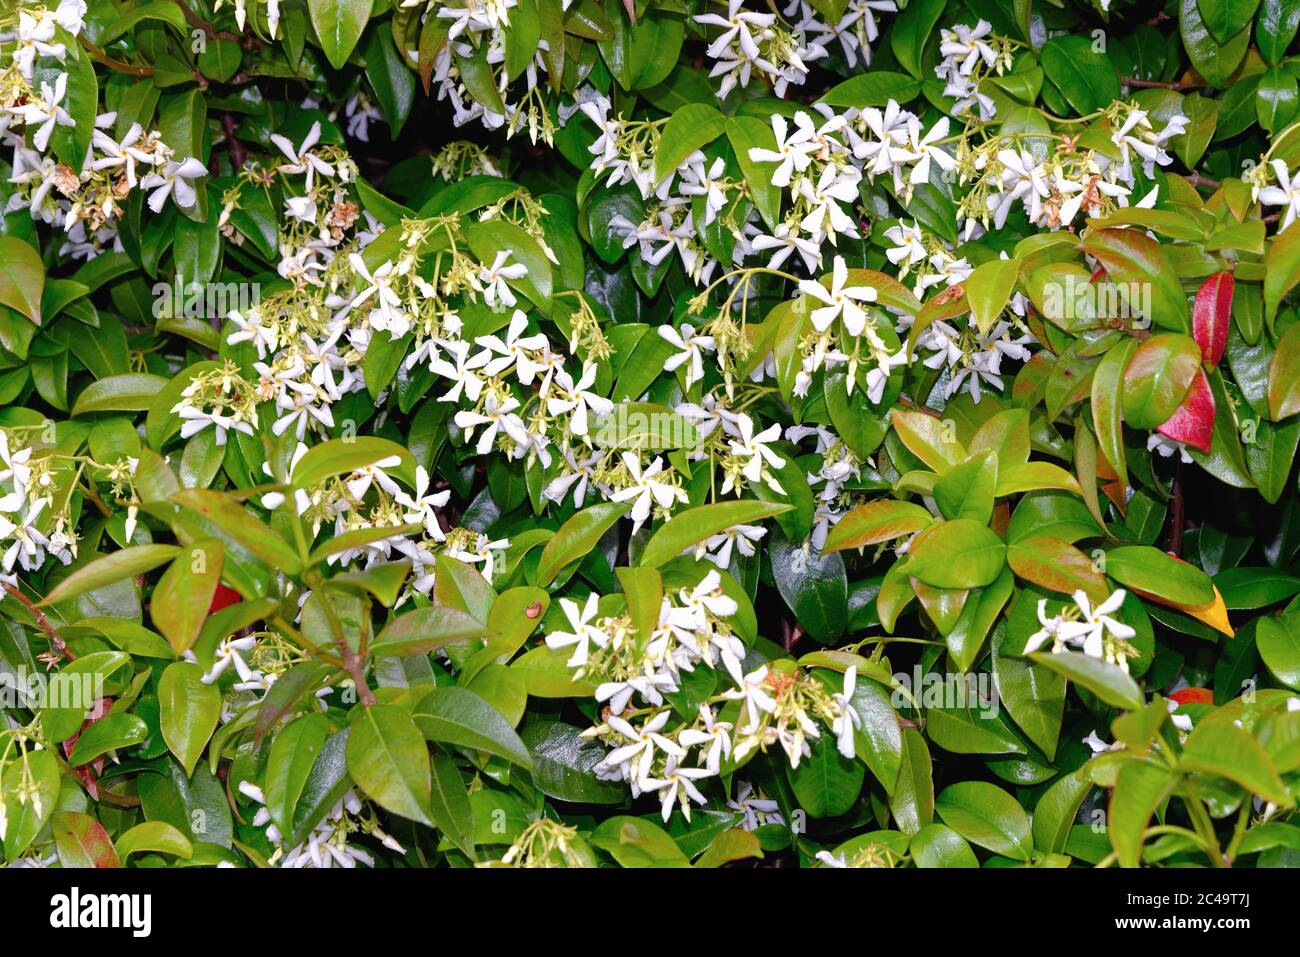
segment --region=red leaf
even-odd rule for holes
[[[1232,273],[1224,271],[1209,277],[1201,286],[1196,295],[1193,307],[1193,336],[1201,349],[1204,360],[1212,366],[1216,365],[1221,358],[1225,348],[1230,318],[1230,312],[1235,283]]]
[[[240,602],[242,598],[239,593],[223,584],[218,583],[210,604],[209,614],[213,614],[233,604]]]
[[[1180,690],[1169,695],[1170,699],[1181,705],[1192,703],[1205,704],[1213,704],[1213,693],[1209,688],[1189,687]]]
[[[1199,370],[1185,398],[1172,416],[1156,429],[1159,433],[1171,439],[1193,447],[1207,453],[1211,450],[1215,413],[1215,404],[1207,377],[1203,371]]]

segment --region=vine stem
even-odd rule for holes
[[[25,595],[14,585],[4,583],[4,591],[13,596],[29,610],[35,618],[40,628],[46,635],[52,647],[69,662],[73,661],[77,658],[68,647],[63,639],[57,632],[41,608]]]

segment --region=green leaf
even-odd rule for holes
[[[1040,796],[1034,808],[1032,823],[1033,844],[1038,850],[1050,853],[1064,853],[1071,828],[1084,798],[1092,788],[1092,782],[1082,769],[1059,778]]]
[[[1284,685],[1294,690],[1300,690],[1300,629],[1297,629],[1295,620],[1290,614],[1279,618],[1264,616],[1257,619],[1256,641],[1259,653],[1275,678]]]
[[[1179,24],[1184,47],[1194,67],[1209,84],[1223,90],[1245,56],[1250,38],[1248,24],[1233,35],[1219,39],[1208,27],[1203,15],[1201,0],[1179,0]],[[1213,8],[1216,3],[1237,3],[1241,0],[1205,0],[1205,6]],[[1232,18],[1220,17],[1215,24],[1222,30],[1231,22]]]
[[[934,807],[933,782],[931,771],[931,759],[924,739],[919,732],[912,728],[903,730],[903,743],[902,760],[894,790],[890,794],[890,809],[900,830],[909,834],[914,834],[933,821]]]
[[[912,503],[886,499],[881,499],[855,507],[834,526],[827,537],[823,552],[828,553],[853,548],[860,548],[909,535],[931,524],[935,519],[926,509]]]
[[[294,828],[295,810],[328,735],[329,727],[328,719],[322,713],[303,716],[289,723],[275,736],[267,759],[264,789],[267,808],[273,821],[283,834],[291,834]]]
[[[1070,594],[1082,589],[1094,602],[1102,602],[1110,593],[1109,585],[1090,557],[1072,545],[1048,535],[1029,535],[1013,542],[1008,548],[1007,559],[1011,568],[1018,577],[1050,590]]]
[[[430,807],[434,825],[454,844],[473,860],[475,855],[474,840],[473,811],[467,787],[455,761],[443,755],[434,755],[430,767]]]
[[[187,775],[191,774],[219,722],[222,704],[222,695],[214,684],[206,684],[202,681],[203,671],[197,665],[187,662],[175,662],[165,669],[159,681],[158,690],[161,732],[168,747],[184,768]]]
[[[450,686],[435,689],[422,699],[413,712],[414,721],[427,740],[494,754],[526,769],[532,770],[533,759],[525,745],[504,717],[478,695],[464,688]]]
[[[94,722],[79,735],[68,759],[70,765],[76,767],[87,764],[109,751],[138,744],[148,736],[148,729],[144,721],[132,714],[117,713],[107,715]]]
[[[606,749],[600,743],[581,736],[581,729],[557,720],[531,720],[520,735],[532,755],[534,763],[533,783],[543,793],[557,800],[591,804],[622,804],[627,790],[619,784],[598,779],[592,768],[605,757]]]
[[[310,489],[331,477],[346,474],[382,463],[385,471],[397,471],[400,476],[402,470],[413,479],[414,473],[414,461],[409,451],[403,446],[389,440],[371,436],[357,436],[347,439],[332,439],[313,445],[297,462],[290,477],[293,487],[297,489]],[[384,461],[397,458],[395,463]]]
[[[820,98],[819,102],[834,107],[855,107],[860,109],[886,106],[891,100],[901,104],[909,101],[921,92],[921,82],[903,74],[884,71],[872,71],[853,76],[833,87]]]
[[[0,235],[0,304],[9,306],[38,325],[42,322],[40,309],[45,280],[45,271],[39,252],[28,243],[14,236]]]
[[[1300,412],[1300,324],[1291,324],[1278,343],[1269,367],[1268,380],[1268,405],[1271,418],[1278,421]]]
[[[58,811],[51,818],[52,833],[61,865],[64,869],[105,868],[116,868],[120,866],[116,851],[104,827],[94,818],[84,813],[73,811]]]
[[[998,458],[992,451],[973,454],[941,477],[934,484],[933,495],[943,515],[949,519],[968,519],[986,527],[992,517],[995,493],[998,483]]]
[[[660,147],[655,156],[655,179],[661,181],[680,166],[690,154],[712,142],[725,132],[728,118],[711,106],[702,104],[689,104],[673,112],[661,132]]]
[[[175,545],[149,544],[128,547],[103,556],[96,557],[78,568],[56,585],[38,605],[50,606],[111,584],[145,574],[175,557],[180,550]]]
[[[590,840],[594,846],[607,852],[624,868],[682,868],[690,866],[690,862],[669,834],[652,821],[621,815],[604,820],[593,832]]]
[[[1014,722],[1050,761],[1055,759],[1065,710],[1066,696],[1066,683],[1061,675],[1037,663],[997,653],[994,658],[993,673],[1001,702]]]
[[[606,502],[586,508],[570,517],[547,543],[542,552],[538,566],[537,583],[543,587],[550,584],[564,567],[583,558],[594,549],[601,538],[630,508],[630,503]]]
[[[1014,292],[1019,275],[1020,263],[1014,259],[993,259],[975,268],[964,284],[971,314],[981,333],[988,333],[1001,315]]]
[[[1250,25],[1260,0],[1196,0],[1203,24],[1213,38],[1220,44],[1226,44],[1237,34]]]
[[[336,69],[342,68],[358,42],[367,24],[371,10],[370,0],[308,0],[307,4],[313,27],[329,62]]]
[[[1179,605],[1198,606],[1215,599],[1213,583],[1207,575],[1193,565],[1179,560],[1152,546],[1136,545],[1113,548],[1105,553],[1105,570],[1107,575],[1124,585]]]
[[[131,657],[122,651],[100,651],[80,655],[73,661],[61,667],[51,680],[48,689],[48,704],[41,709],[41,725],[46,739],[61,742],[67,740],[80,729],[95,702],[93,698],[87,700],[85,688],[95,689],[99,681],[105,681],[122,667],[130,665]]]
[[[1090,37],[1076,34],[1053,37],[1044,44],[1040,54],[1043,71],[1047,78],[1052,81],[1079,115],[1083,116],[1108,106],[1120,97],[1120,83],[1111,58],[1094,49],[1094,40]]]
[[[162,821],[146,821],[131,828],[119,836],[115,843],[118,858],[124,862],[133,854],[147,852],[168,854],[188,861],[193,855],[193,846],[189,839],[172,825]]]
[[[799,623],[812,638],[822,644],[829,644],[840,637],[848,625],[848,592],[846,571],[842,557],[836,553],[818,553],[811,543],[791,542],[777,530],[773,530],[768,553],[777,590]]]
[[[810,742],[810,753],[800,761],[798,767],[788,770],[788,776],[799,806],[813,818],[834,817],[847,812],[857,800],[865,777],[865,767],[861,762],[845,758],[837,749],[835,738],[828,732]]]
[[[375,656],[393,656],[424,655],[441,648],[477,648],[477,640],[489,633],[485,625],[461,609],[437,605],[414,609],[392,620],[377,636],[370,649]]]
[[[922,54],[926,44],[935,33],[935,28],[946,5],[945,0],[912,0],[896,18],[890,37],[891,48],[898,61],[911,75],[920,79],[924,78],[922,66]]]
[[[1167,768],[1144,760],[1126,762],[1119,770],[1112,793],[1107,818],[1107,833],[1121,865],[1125,867],[1135,867],[1139,864],[1144,835],[1152,815],[1174,787],[1177,779]]]
[[[1036,652],[1028,656],[1034,661],[1061,675],[1092,692],[1104,702],[1123,708],[1134,709],[1141,707],[1143,702],[1141,690],[1129,675],[1113,664],[1075,652]]]
[[[1115,283],[1120,297],[1133,316],[1149,319],[1158,327],[1184,333],[1191,332],[1190,309],[1176,272],[1156,241],[1137,229],[1106,228],[1093,231],[1082,244],[1083,250],[1094,256],[1107,271],[1109,281]],[[1135,295],[1134,290],[1149,290],[1149,304],[1146,295]]]
[[[951,785],[943,791],[935,801],[935,811],[947,825],[967,840],[996,853],[1022,861],[1029,861],[1033,848],[1028,817],[1018,803],[1003,790],[989,783],[977,781],[967,781]]]
[[[749,154],[750,149],[774,149],[775,138],[770,125],[754,117],[734,116],[728,120],[726,131],[756,208],[769,229],[775,229],[779,221],[782,198],[782,189],[771,184],[772,164],[752,160]]]
[[[431,783],[430,758],[424,738],[410,716],[403,709],[390,705],[376,705],[358,709],[354,714],[346,747],[347,769],[356,785],[378,804],[394,814],[432,826],[434,822],[430,815]]]
[[[1294,803],[1270,758],[1253,735],[1228,720],[1203,720],[1197,724],[1185,743],[1179,762],[1179,769],[1218,775],[1233,781],[1269,802],[1288,808]]]
[[[154,589],[150,610],[154,625],[166,638],[177,656],[189,650],[198,638],[203,627],[219,582],[224,559],[224,550],[220,541],[215,539],[202,539],[190,545],[175,558]]]
[[[172,494],[171,500],[210,521],[222,534],[223,539],[228,536],[268,565],[290,575],[301,573],[303,563],[296,551],[275,532],[252,515],[236,499],[221,493],[204,489],[186,489]]]
[[[1201,368],[1201,349],[1190,336],[1162,332],[1139,344],[1125,368],[1122,391],[1123,419],[1138,429],[1152,430],[1167,422],[1183,402]]]
[[[73,406],[70,414],[74,417],[96,412],[119,411],[139,411],[148,409],[157,395],[170,381],[162,377],[147,373],[130,373],[94,380],[81,392]]]
[[[1105,353],[1094,371],[1091,388],[1091,410],[1099,444],[1106,459],[1121,481],[1127,484],[1127,466],[1123,435],[1121,389],[1127,367],[1138,344],[1137,339],[1125,338]]]
[[[944,824],[934,823],[923,828],[911,838],[910,852],[915,865],[920,868],[975,868],[980,865],[969,845],[961,835]]]
[[[26,752],[25,759],[19,759],[7,765],[4,781],[0,785],[0,798],[3,802],[7,825],[3,839],[6,859],[11,863],[20,857],[45,826],[56,809],[61,779],[58,760],[50,750],[44,750]],[[19,801],[19,785],[24,783],[23,800]],[[26,761],[26,774],[23,773],[22,760]]]
[[[919,412],[895,408],[891,414],[893,428],[908,450],[935,472],[941,475],[966,458],[966,453],[947,424],[936,417]]]
[[[375,93],[391,131],[391,136],[396,139],[410,114],[415,98],[415,75],[403,60],[394,43],[392,33],[381,28],[372,31],[365,50],[366,74]]]
[[[749,500],[739,500],[702,505],[677,513],[654,533],[642,551],[638,563],[641,567],[659,567],[714,535],[739,524],[754,524],[767,518],[787,512],[791,509],[790,505]]]
[[[971,588],[989,585],[997,578],[1005,565],[1007,548],[1004,542],[987,527],[969,519],[955,519],[932,526],[913,540],[906,573],[928,584],[940,588]]]

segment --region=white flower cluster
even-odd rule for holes
[[[87,56],[85,52],[68,51],[81,31],[86,10],[85,0],[62,0],[54,11],[43,6],[17,9],[17,31],[0,35],[0,44],[14,43],[11,57],[0,72],[0,143],[14,151],[9,182],[15,187],[3,212],[27,209],[32,218],[62,229],[67,236],[59,254],[89,259],[105,249],[122,249],[116,230],[128,196],[137,188],[148,192],[148,207],[158,213],[169,198],[183,208],[193,207],[197,199],[195,181],[208,174],[197,158],[178,156],[157,134],[133,123],[120,138],[109,134],[117,119],[115,112],[95,116],[85,157],[55,157],[52,143],[56,129],[75,129],[79,121],[70,114],[69,74],[60,68],[69,56]],[[54,73],[43,68],[48,63],[56,66]]]
[[[286,848],[283,834],[271,820],[262,788],[247,780],[239,781],[238,790],[242,795],[260,805],[252,820],[253,827],[265,827],[266,837],[275,849],[268,863],[283,868],[355,868],[358,864],[373,868],[375,859],[368,851],[349,842],[358,833],[372,837],[386,848],[400,855],[405,853],[403,846],[380,828],[372,809],[365,818],[366,808],[353,790],[349,790],[333,807],[300,845]]]
[[[665,822],[677,805],[689,821],[692,804],[706,803],[700,781],[720,775],[725,760],[740,762],[757,749],[779,743],[794,768],[810,751],[809,741],[820,737],[827,726],[837,738],[839,750],[851,758],[860,717],[850,704],[856,673],[849,669],[841,692],[828,692],[819,680],[799,670],[787,672],[765,664],[745,673],[746,648],[726,621],[738,611],[736,601],[725,594],[719,573],[710,570],[696,586],[664,595],[653,631],[639,636],[628,614],[601,616],[599,596],[591,594],[582,605],[566,597],[559,600],[570,630],[548,632],[545,643],[554,650],[573,650],[567,662],[577,677],[596,685],[595,700],[604,706],[600,722],[582,734],[601,741],[611,749],[594,769],[602,780],[627,781],[634,797],[656,792]],[[683,675],[699,669],[716,671],[714,682],[731,685],[696,704],[696,712],[685,721],[666,699],[682,690]],[[774,805],[737,806],[748,816],[773,814]],[[729,702],[739,702],[739,721],[723,721],[720,714]]]
[[[40,570],[49,555],[67,566],[77,554],[77,534],[66,495],[55,496],[62,483],[57,480],[50,457],[33,457],[33,447],[13,445],[16,437],[0,429],[0,582],[14,585],[16,567],[26,571]]]
[[[1094,607],[1084,591],[1076,591],[1073,596],[1076,607],[1051,616],[1046,615],[1047,599],[1039,600],[1038,615],[1042,628],[1028,638],[1024,653],[1028,654],[1039,650],[1051,641],[1053,654],[1076,648],[1091,657],[1107,661],[1128,672],[1128,659],[1137,655],[1137,651],[1128,641],[1136,635],[1135,629],[1112,617],[1124,602],[1126,592],[1121,588]]]

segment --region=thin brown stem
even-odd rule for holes
[[[1194,83],[1174,82],[1147,80],[1131,77],[1122,77],[1121,83],[1132,88],[1158,88],[1179,91],[1203,88],[1203,84]]]
[[[244,166],[247,158],[246,153],[242,145],[236,137],[238,126],[230,112],[223,112],[221,116],[222,129],[225,135],[227,148],[234,171],[238,173]]]
[[[1182,482],[1182,465],[1181,460],[1176,466],[1172,490],[1172,497],[1170,527],[1168,542],[1168,551],[1176,557],[1181,557],[1186,520],[1185,515],[1185,501]]]
[[[83,48],[88,52],[92,59],[114,71],[138,77],[145,77],[152,76],[155,72],[153,67],[149,65],[136,65],[117,60],[108,55],[84,36],[79,36],[79,40]]]
[[[69,662],[74,661],[76,657],[70,650],[63,639],[57,632],[41,608],[25,595],[14,585],[4,582],[4,591],[14,597],[28,609],[34,617],[38,625],[46,635],[52,647]]]

